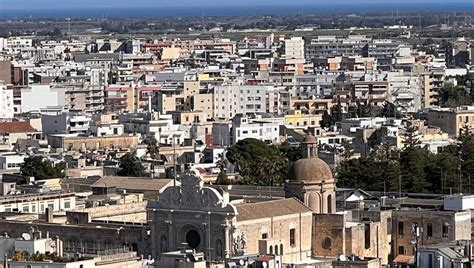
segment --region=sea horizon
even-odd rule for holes
[[[417,12],[421,13],[430,12],[474,12],[473,8],[465,8],[469,3],[458,2],[456,3],[437,3],[431,4],[421,3],[387,4],[375,3],[370,5],[350,4],[325,4],[303,5],[265,5],[243,6],[236,5],[222,6],[192,6],[170,7],[110,7],[94,8],[90,7],[78,8],[56,8],[40,9],[36,8],[32,9],[25,8],[21,9],[3,9],[0,12],[0,19],[36,19],[59,18],[76,18],[80,19],[89,18],[155,18],[178,17],[215,16],[241,16],[264,15],[307,14],[356,13],[383,12]]]

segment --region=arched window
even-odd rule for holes
[[[273,254],[273,246],[270,246],[269,249],[269,254]]]
[[[283,246],[283,244],[280,244],[280,254],[283,255],[284,255]]]
[[[275,255],[279,255],[278,252],[278,245],[275,245]]]
[[[328,211],[326,212],[330,213],[333,213],[332,200],[332,195],[328,195],[327,198],[327,205]]]

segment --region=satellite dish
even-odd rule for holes
[[[346,261],[347,259],[345,255],[340,255],[338,259],[341,261]]]
[[[242,258],[240,261],[239,259],[239,263],[241,266],[245,264],[245,262]]]
[[[25,240],[31,240],[31,235],[28,233],[24,233],[20,236]]]

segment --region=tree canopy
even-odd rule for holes
[[[65,175],[66,162],[62,162],[55,164],[49,160],[40,156],[31,156],[24,159],[24,163],[21,165],[20,172],[23,177],[33,177],[37,180],[51,179],[56,178],[63,178]]]
[[[120,158],[119,163],[119,169],[117,173],[120,177],[121,176],[142,177],[145,176],[145,169],[141,163],[140,163],[139,159],[130,153],[127,153]]]
[[[367,157],[343,161],[336,169],[337,187],[361,188],[365,190],[384,191],[398,191],[401,185],[401,192],[435,193],[446,194],[459,192],[460,187],[462,193],[472,193],[471,177],[474,173],[474,133],[466,126],[462,131],[457,144],[445,147],[443,151],[434,154],[419,146],[419,142],[416,138],[416,128],[408,128],[404,140],[404,146],[403,150],[397,150],[384,145],[378,147]]]
[[[237,167],[242,177],[240,183],[256,185],[281,185],[286,177],[288,168],[288,158],[275,146],[270,146],[260,140],[254,139],[244,139],[229,148],[226,155],[228,160]]]

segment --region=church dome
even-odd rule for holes
[[[306,149],[306,157],[295,162],[291,168],[289,173],[289,177],[290,181],[294,181],[311,183],[311,182],[315,183],[328,182],[334,182],[332,172],[328,165],[322,160],[318,158],[317,151],[317,140],[313,134],[307,134],[303,140],[302,144]]]
[[[316,157],[310,157],[308,158],[300,159],[294,163],[290,171],[289,176],[290,181],[306,182],[311,183],[329,182],[333,181],[332,171],[326,163],[322,160]]]

